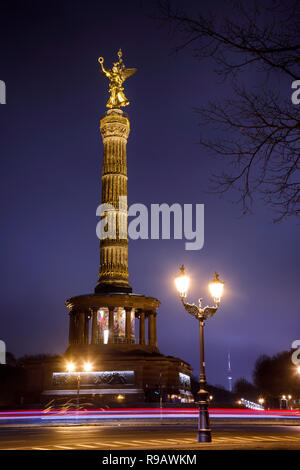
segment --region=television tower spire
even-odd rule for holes
[[[232,378],[231,361],[230,352],[228,352],[228,377],[227,375],[228,379],[228,389],[231,393],[232,391]]]

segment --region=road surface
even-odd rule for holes
[[[300,426],[274,424],[262,425],[258,423],[238,425],[214,424],[213,429],[213,442],[208,444],[197,444],[196,439],[196,425],[171,425],[151,426],[139,425],[135,426],[121,425],[117,426],[93,425],[66,426],[48,427],[8,426],[0,428],[0,450],[101,450],[178,449],[300,449]]]

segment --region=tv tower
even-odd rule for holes
[[[231,364],[230,351],[228,354],[228,377],[227,375],[228,379],[228,389],[231,393],[232,391],[232,375]]]

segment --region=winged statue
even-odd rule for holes
[[[126,79],[132,75],[136,72],[136,68],[126,68],[122,58],[122,52],[119,48],[118,55],[119,61],[113,64],[112,69],[105,69],[103,64],[104,60],[102,56],[98,60],[101,66],[101,73],[107,77],[110,81],[109,88],[110,97],[108,101],[106,106],[109,108],[118,108],[126,106],[130,104],[124,93],[124,89],[122,86]]]

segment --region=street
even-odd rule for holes
[[[189,425],[172,425],[150,426],[140,425],[134,426],[122,425],[114,426],[92,425],[41,427],[9,426],[0,428],[0,450],[99,450],[180,449],[208,449],[212,450],[247,449],[300,449],[300,426],[294,425],[256,424],[241,424],[243,425],[213,424],[213,442],[208,444],[197,444],[196,439],[196,427]]]

